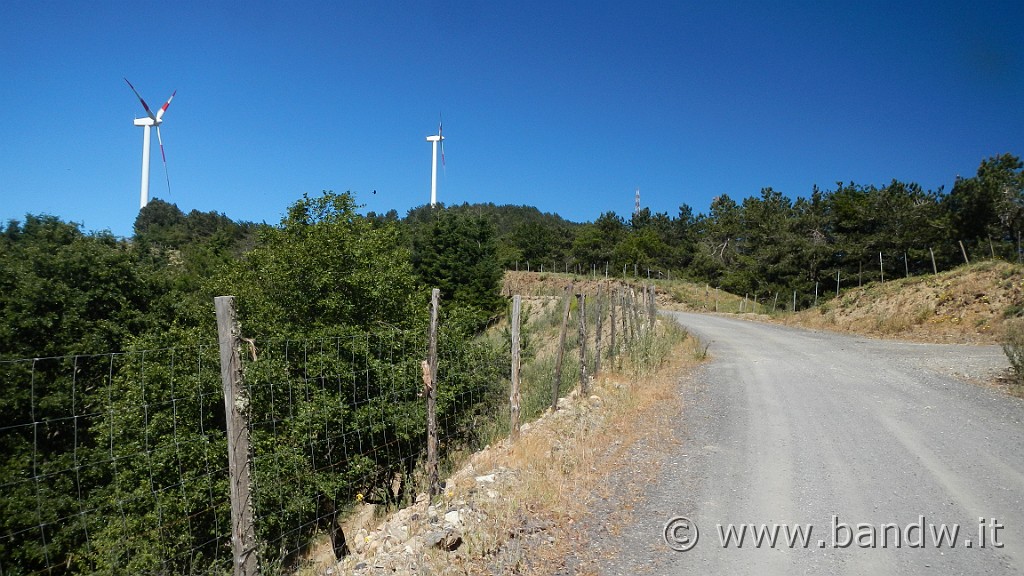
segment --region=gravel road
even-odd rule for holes
[[[1024,574],[1024,401],[965,380],[983,380],[1008,366],[999,347],[914,344],[803,330],[709,315],[671,313],[677,320],[708,344],[712,358],[686,386],[687,406],[673,439],[679,441],[665,459],[658,480],[649,485],[626,526],[593,534],[593,546],[616,551],[598,569],[605,574]],[[755,546],[748,526],[742,548],[733,539],[727,548],[722,540],[731,523],[736,531],[743,525],[780,525],[776,546]],[[672,551],[665,540],[666,524],[677,515],[689,519],[670,534],[677,545],[692,541],[694,524],[700,529],[696,544],[687,552]],[[954,547],[936,545],[934,535],[942,526],[959,525]],[[810,528],[807,545],[787,543],[785,526]]]

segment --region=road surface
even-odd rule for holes
[[[1024,574],[1024,401],[964,379],[985,378],[1008,365],[999,347],[913,344],[810,331],[708,315],[671,313],[678,321],[708,344],[713,360],[700,369],[689,386],[678,447],[665,458],[658,481],[649,486],[629,525],[614,535],[594,535],[599,547],[613,539],[618,552],[599,569],[606,574]],[[772,531],[777,530],[775,547],[769,544]],[[761,545],[753,543],[760,531]]]

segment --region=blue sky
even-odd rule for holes
[[[172,186],[168,193],[154,133],[150,192],[187,210],[219,211],[235,219],[275,223],[301,194],[352,190],[366,211],[406,210],[429,201],[430,145],[426,141],[443,113],[446,165],[438,177],[440,201],[527,204],[582,222],[608,210],[628,216],[639,185],[644,206],[675,215],[681,203],[704,213],[716,194],[742,199],[770,186],[792,197],[809,195],[814,184],[829,190],[839,181],[883,185],[894,178],[948,191],[957,175],[972,176],[981,160],[1006,151],[1024,157],[1024,4],[1017,2],[532,2],[263,2],[91,3],[12,0],[4,5],[0,30],[0,222],[41,213],[129,236],[138,210],[142,130],[131,123],[143,110],[121,77],[127,77],[154,109],[177,90],[162,127]]]

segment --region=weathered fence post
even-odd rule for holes
[[[960,247],[962,251],[963,256],[965,260],[965,264],[969,264],[969,261],[967,253],[963,243],[962,240],[958,241]]]
[[[610,287],[610,294],[609,302],[610,310],[610,332],[609,355],[609,360],[614,360],[616,355],[616,291],[614,287]]]
[[[427,458],[426,469],[428,485],[428,493],[431,498],[440,493],[438,473],[438,433],[436,416],[438,360],[437,351],[437,343],[439,300],[439,289],[433,288],[431,294],[429,340],[427,367],[424,374],[426,389],[427,417]]]
[[[836,293],[836,297],[838,297],[840,293],[840,284],[841,270],[837,270],[837,278]]]
[[[929,250],[931,257],[931,261],[933,265],[933,274],[937,275],[937,268],[933,249],[929,246]]]
[[[571,306],[571,293],[572,283],[565,288],[564,305],[558,347],[556,355],[555,373],[552,383],[552,400],[551,407],[552,411],[556,411],[559,394],[561,379],[565,344],[567,327]]]
[[[879,255],[880,268],[881,278],[881,283],[884,284],[884,272],[883,259],[882,252],[880,252]]]
[[[517,294],[513,298],[511,325],[511,382],[510,405],[510,437],[513,441],[518,438],[520,430],[520,413],[521,409],[520,386],[520,327],[521,305],[521,296]]]
[[[580,371],[580,392],[581,396],[586,396],[589,392],[586,357],[587,340],[585,316],[585,294],[579,293],[576,295],[578,307],[579,329],[578,337],[579,341]]]
[[[217,319],[221,372],[225,406],[231,507],[231,535],[233,559],[233,575],[238,576],[255,576],[258,572],[258,557],[252,507],[248,410],[250,406],[249,399],[243,383],[239,348],[241,344],[240,327],[236,317],[233,296],[221,296],[214,299]]]
[[[595,377],[600,373],[601,369],[602,340],[603,322],[603,305],[602,292],[599,287],[596,298],[596,315],[595,340],[594,373]]]
[[[648,305],[649,307],[649,315],[650,329],[653,331],[655,327],[656,318],[657,314],[656,293],[656,287],[653,283],[650,286],[650,297]]]

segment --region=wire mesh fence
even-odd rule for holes
[[[0,470],[0,571],[1,575],[87,573],[230,574],[234,564],[225,405],[216,343],[202,346],[0,362],[0,377],[15,395],[1,400],[0,448],[6,456]],[[395,505],[410,501],[421,488],[426,416],[420,364],[426,357],[423,331],[378,330],[306,339],[248,339],[241,349],[251,443],[252,509],[263,571],[285,570],[300,562],[315,533],[332,533],[335,546],[344,547],[336,521],[359,501]],[[442,325],[438,355],[438,441],[442,460],[486,442],[485,431],[507,386],[508,357],[491,345],[469,342]]]
[[[0,468],[0,576],[31,574],[237,574],[243,556],[259,557],[260,573],[290,572],[304,563],[316,546],[330,545],[339,557],[348,550],[340,523],[354,508],[369,503],[397,508],[429,490],[426,386],[423,365],[429,358],[427,331],[377,327],[370,329],[338,329],[329,334],[299,338],[237,338],[233,343],[240,359],[242,394],[226,389],[219,342],[107,354],[0,361],[0,380],[13,393],[0,399],[0,448],[6,456]],[[476,338],[456,314],[441,316],[437,333],[436,444],[442,474],[459,465],[462,457],[509,433],[511,353],[505,333]],[[253,537],[248,549],[239,553],[238,518],[232,502],[239,476],[229,456],[233,442],[229,424],[233,411],[244,413],[249,496],[242,505],[251,512]],[[643,334],[642,292],[603,293],[604,316],[618,303],[621,346]],[[526,421],[543,412],[552,376],[550,356],[524,370]],[[567,359],[562,393],[574,387],[582,366]],[[570,339],[570,348],[583,348],[582,361],[593,371],[595,345]],[[587,322],[595,327],[599,306],[589,305]],[[618,349],[612,339],[604,354]]]

